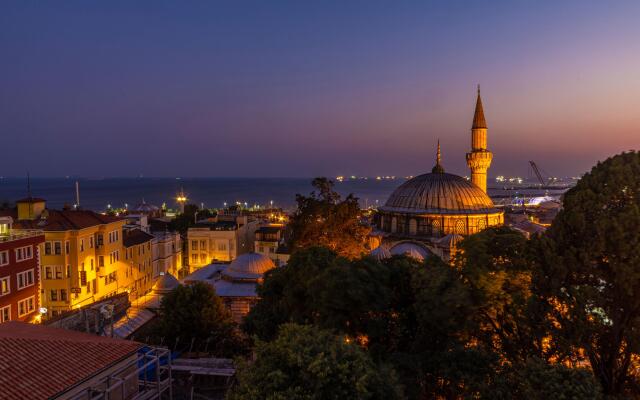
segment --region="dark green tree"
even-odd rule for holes
[[[638,383],[631,371],[636,367],[640,349],[640,152],[626,152],[598,164],[565,194],[563,208],[546,234],[537,243],[540,252],[538,271],[534,278],[536,290],[544,295],[552,312],[551,318],[556,322],[557,329],[553,334],[564,339],[567,345],[574,348],[577,354],[585,354],[606,395],[623,395],[639,396]]]
[[[303,326],[292,324],[286,324],[281,327],[275,340],[271,342],[257,342],[255,350],[255,361],[240,364],[237,376],[238,382],[227,395],[228,400],[274,399],[301,400],[381,399],[390,400],[403,398],[392,369],[374,363],[366,352],[357,345],[331,333],[312,326]]]
[[[179,286],[168,294],[162,299],[156,333],[156,337],[164,338],[163,342],[170,347],[183,350],[188,349],[193,341],[201,348],[208,342],[206,346],[212,353],[222,356],[232,356],[243,350],[243,343],[236,331],[231,316],[211,286],[205,283],[199,282],[192,284]]]
[[[316,178],[311,182],[315,190],[308,196],[296,195],[297,209],[290,221],[290,247],[294,252],[311,246],[324,246],[334,251],[340,255],[351,259],[358,258],[366,252],[366,240],[370,229],[360,222],[360,210],[358,199],[350,194],[343,201],[339,194],[333,190],[333,182],[325,178]]]
[[[175,230],[183,234],[187,232],[188,228],[195,225],[196,219],[199,220],[205,219],[211,217],[215,215],[211,210],[205,208],[203,209],[199,208],[196,204],[186,204],[184,207],[184,212],[177,215],[171,222],[170,229]]]

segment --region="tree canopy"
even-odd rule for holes
[[[366,352],[357,345],[331,332],[314,327],[291,324],[284,324],[280,328],[276,338],[271,342],[258,341],[255,348],[255,362],[241,364],[237,376],[238,383],[226,397],[230,400],[270,399],[275,400],[312,400],[371,399],[390,400],[403,398],[400,388],[397,384],[394,372],[382,365],[376,365]]]
[[[289,245],[293,252],[301,249],[314,246],[324,246],[347,258],[357,258],[366,252],[365,245],[370,228],[360,222],[361,212],[357,198],[350,194],[344,200],[333,188],[334,183],[326,178],[316,178],[311,182],[315,190],[308,196],[296,195],[297,209],[290,221],[291,232]]]

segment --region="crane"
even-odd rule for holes
[[[545,181],[538,167],[534,161],[529,161],[530,165],[536,176],[541,186],[549,186],[554,179],[551,176],[545,183]]]

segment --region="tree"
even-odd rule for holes
[[[184,207],[184,212],[176,216],[171,222],[170,229],[178,231],[183,234],[187,233],[188,228],[195,225],[197,219],[205,219],[211,217],[215,215],[211,210],[205,208],[201,209],[195,204],[186,204]]]
[[[221,300],[210,285],[200,282],[187,285],[181,285],[169,293],[162,299],[156,336],[164,338],[164,343],[174,349],[188,349],[193,341],[202,347],[203,343],[208,342],[208,349],[216,355],[225,356],[230,356],[242,351],[242,341],[236,332],[230,314],[225,308]]]
[[[350,194],[343,201],[339,194],[333,190],[333,183],[325,178],[316,178],[311,182],[315,189],[308,197],[301,195],[296,195],[297,209],[292,218],[290,224],[291,232],[290,247],[294,252],[301,249],[314,246],[324,246],[347,258],[353,259],[361,256],[366,251],[365,244],[370,229],[360,222],[360,210],[358,199]]]
[[[238,383],[226,397],[230,400],[240,399],[247,400],[255,399],[292,400],[303,399],[307,400],[344,399],[401,399],[402,395],[400,388],[396,383],[394,371],[387,367],[374,364],[370,357],[356,344],[347,342],[344,338],[312,326],[285,324],[280,329],[276,339],[272,342],[258,342],[255,349],[255,361],[251,363],[241,363],[238,369],[237,378]]]
[[[545,235],[535,242],[539,252],[537,272],[534,278],[534,286],[546,299],[557,328],[553,333],[563,339],[578,355],[585,354],[606,395],[620,395],[625,393],[638,396],[637,382],[630,372],[640,353],[640,250],[640,156],[639,152],[626,152],[598,164],[565,194],[564,206]]]

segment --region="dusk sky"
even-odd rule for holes
[[[640,147],[640,2],[474,2],[270,1],[192,2],[128,1],[15,1],[0,2],[0,133],[3,139],[0,176],[24,176],[29,169],[32,176],[255,176],[416,175],[430,170],[434,163],[436,140],[441,139],[444,168],[453,173],[468,174],[463,156],[470,146],[470,131],[477,85],[481,84],[493,163],[488,175],[526,175],[530,158],[552,175],[578,175],[609,155]]]

